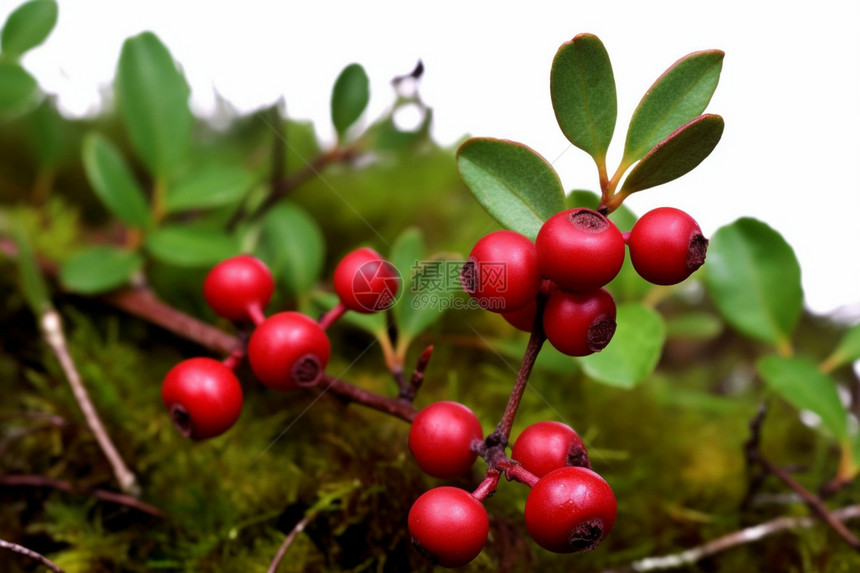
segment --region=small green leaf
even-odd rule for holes
[[[148,236],[144,246],[153,257],[162,262],[183,267],[204,267],[214,265],[227,258],[238,255],[240,251],[238,238],[218,230],[205,227],[190,226],[165,226],[156,230]]]
[[[511,141],[487,138],[471,138],[458,148],[457,159],[460,175],[479,203],[500,223],[506,227],[534,239],[545,220],[564,208],[564,192],[557,173],[547,161],[527,146]]]
[[[745,335],[776,345],[786,345],[802,311],[803,294],[801,284],[800,266],[791,247],[780,234],[763,222],[750,218],[743,218],[717,230],[710,240],[704,274],[705,282],[712,299],[727,322]]]
[[[182,157],[189,141],[192,124],[192,117],[188,104],[190,92],[185,80],[167,49],[153,33],[145,32],[125,40],[121,51],[116,79],[116,87],[119,109],[134,148],[152,174],[159,178],[165,178],[171,169]]]
[[[703,311],[690,311],[671,318],[667,321],[667,337],[676,339],[705,341],[714,339],[723,331],[724,323],[715,315],[711,313]]]
[[[550,87],[552,103],[559,126],[569,141],[591,155],[597,162],[604,159],[615,128],[617,108],[615,79],[608,54],[603,44],[596,36],[589,34],[580,34],[560,47],[553,61],[550,78]]]
[[[689,122],[701,114],[708,104],[717,86],[721,72],[724,52],[717,50],[707,50],[692,53],[680,59],[661,75],[644,95],[633,114],[627,135],[623,160],[625,164],[630,165],[642,158],[645,154],[679,127]]]
[[[58,15],[58,7],[55,0],[32,0],[17,7],[8,17],[0,34],[0,47],[4,56],[12,59],[16,59],[26,52],[42,43],[47,37],[55,26]]]
[[[241,165],[219,164],[205,165],[193,170],[168,189],[165,206],[168,213],[192,209],[207,209],[235,204],[242,199],[254,182],[253,174]]]
[[[836,382],[829,376],[820,372],[814,363],[804,358],[795,357],[767,356],[758,361],[756,365],[758,372],[766,382],[769,388],[781,396],[798,409],[811,411],[821,418],[822,424],[840,441],[848,438],[847,412],[839,397]]]
[[[260,247],[261,257],[268,265],[278,283],[284,285],[292,296],[300,296],[306,294],[317,284],[323,268],[325,253],[325,240],[318,224],[304,209],[291,202],[281,202],[267,212],[262,221],[262,231]]]
[[[11,117],[25,113],[37,104],[40,96],[39,86],[35,79],[17,63],[0,61],[0,118]]]
[[[827,367],[831,370],[860,359],[860,322],[845,332],[836,347],[826,361]]]
[[[86,248],[80,251],[64,263],[60,270],[60,282],[66,290],[88,295],[103,293],[128,283],[134,274],[142,268],[143,258],[139,253],[109,246],[98,246]]]
[[[38,160],[40,167],[46,168],[56,167],[67,152],[71,148],[72,138],[70,131],[70,124],[62,118],[50,99],[46,99],[27,116],[29,130],[28,134],[33,154]]]
[[[666,329],[662,316],[652,309],[639,304],[618,304],[617,311],[617,329],[608,346],[600,352],[578,359],[584,370],[591,378],[607,384],[624,388],[632,388],[644,380],[652,373],[658,362],[661,355],[665,338]]]
[[[348,128],[361,116],[369,101],[369,79],[363,67],[356,63],[346,66],[339,75],[334,84],[331,100],[331,114],[333,123],[339,138],[343,139]]]
[[[723,133],[724,122],[721,116],[713,114],[704,114],[681,127],[655,146],[639,163],[635,165],[625,180],[620,191],[624,196],[629,194],[669,182],[682,176],[697,167],[715,148]]]
[[[98,197],[109,211],[129,225],[140,228],[147,228],[151,223],[149,207],[143,190],[119,150],[107,139],[96,133],[91,133],[85,137],[82,148],[84,168],[88,179]]]
[[[3,217],[0,221],[0,227],[9,228],[17,247],[17,258],[21,293],[33,313],[39,318],[53,307],[46,282],[40,270],[33,247],[23,226],[15,221],[11,221]]]

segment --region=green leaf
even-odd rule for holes
[[[4,56],[12,59],[16,59],[26,52],[42,43],[47,37],[55,26],[58,15],[58,7],[55,0],[32,0],[21,5],[12,12],[7,19],[0,34],[0,47]]]
[[[660,358],[665,340],[666,329],[662,316],[652,309],[639,304],[631,303],[617,305],[617,329],[609,345],[600,352],[578,359],[586,374],[596,380],[607,384],[624,388],[632,388],[644,380],[652,373]]]
[[[331,114],[333,123],[339,138],[343,139],[348,128],[359,118],[369,102],[369,79],[363,67],[355,63],[349,65],[341,71],[334,85],[331,100]]]
[[[614,132],[617,114],[616,87],[610,60],[603,43],[595,36],[590,34],[580,34],[560,47],[552,63],[550,85],[552,103],[559,126],[569,141],[589,154],[598,162],[604,160],[611,139]]]
[[[135,273],[141,269],[143,264],[143,257],[136,252],[109,246],[96,246],[81,250],[63,264],[60,270],[60,282],[66,290],[88,295],[99,294],[127,284]]]
[[[715,305],[729,324],[747,336],[773,344],[786,345],[802,311],[803,294],[801,284],[800,266],[791,247],[780,234],[761,221],[750,218],[743,218],[717,230],[710,240],[704,276],[706,285]]]
[[[836,347],[826,361],[828,369],[833,369],[848,364],[860,359],[860,322],[845,332]]]
[[[460,146],[457,153],[458,168],[462,179],[481,205],[500,223],[506,227],[534,239],[545,220],[564,208],[564,192],[557,173],[547,161],[527,146],[510,141],[488,138],[471,138]]]
[[[680,314],[671,318],[667,321],[667,337],[676,339],[705,341],[715,339],[723,330],[724,324],[716,315],[703,311],[692,311]]]
[[[630,165],[642,158],[645,154],[679,127],[689,122],[701,114],[708,104],[717,86],[721,72],[724,52],[717,50],[708,50],[692,53],[680,59],[661,75],[644,95],[633,114],[626,138],[623,162]]]
[[[39,267],[33,247],[23,226],[19,223],[2,217],[0,221],[0,228],[8,227],[15,241],[17,249],[17,258],[21,293],[33,313],[39,318],[53,307],[47,285]]]
[[[262,221],[262,231],[260,247],[260,256],[268,265],[278,283],[284,285],[292,296],[300,296],[306,294],[317,284],[323,268],[325,255],[325,239],[317,222],[302,208],[291,202],[281,202],[267,212]]]
[[[798,409],[811,411],[821,418],[822,424],[840,441],[848,437],[847,412],[839,397],[836,382],[829,376],[821,372],[814,363],[804,358],[795,357],[767,356],[758,361],[756,365],[758,372],[766,382],[769,388],[781,396]]]
[[[71,146],[72,140],[69,123],[62,118],[49,98],[45,100],[27,116],[29,129],[28,134],[33,154],[38,160],[40,167],[56,167],[61,161],[64,155]]]
[[[127,224],[140,228],[148,228],[151,222],[149,206],[143,190],[119,150],[107,139],[96,133],[91,133],[85,137],[82,148],[84,168],[88,179],[98,197],[108,210]]]
[[[36,105],[40,96],[39,86],[34,78],[17,63],[0,61],[0,118],[17,116],[24,113]]]
[[[148,236],[144,246],[153,257],[162,262],[183,267],[201,267],[212,266],[225,259],[238,255],[240,251],[238,238],[218,230],[205,227],[188,225],[190,226],[165,226],[156,230]]]
[[[679,128],[658,144],[637,164],[633,168],[625,180],[620,191],[624,196],[629,194],[669,182],[682,176],[697,167],[715,148],[723,133],[724,122],[721,116],[713,114],[704,114]]]
[[[152,32],[145,32],[125,40],[120,56],[116,80],[116,88],[120,113],[127,129],[133,146],[148,169],[158,178],[165,178],[173,166],[182,158],[189,140],[192,124],[192,116],[188,105],[189,89],[168,50]]]
[[[165,205],[167,212],[174,212],[193,209],[208,209],[235,204],[245,196],[254,181],[253,173],[240,165],[234,165],[217,163],[205,165],[193,170],[168,189]]]

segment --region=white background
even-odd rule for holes
[[[720,85],[707,111],[723,115],[727,125],[720,145],[699,168],[675,182],[632,196],[625,204],[640,214],[657,205],[675,205],[693,214],[707,235],[742,216],[758,217],[780,231],[794,247],[802,267],[807,306],[815,312],[860,316],[860,259],[856,247],[860,184],[856,173],[860,152],[860,1],[789,2],[691,1],[679,2],[476,2],[429,2],[155,1],[60,0],[59,24],[46,43],[25,56],[24,63],[48,92],[58,94],[63,108],[72,115],[96,111],[109,87],[123,39],[149,29],[162,39],[185,70],[192,87],[194,111],[203,114],[212,110],[215,88],[242,111],[254,110],[284,96],[291,117],[313,119],[323,141],[332,141],[328,96],[335,77],[346,64],[360,62],[371,77],[371,119],[391,101],[390,78],[409,72],[420,58],[426,67],[421,86],[422,98],[435,109],[434,135],[442,144],[451,144],[465,134],[508,138],[528,144],[554,164],[566,188],[596,188],[596,171],[590,158],[565,140],[555,122],[549,98],[548,78],[551,61],[560,44],[582,31],[597,34],[612,58],[619,98],[615,143],[610,150],[610,171],[620,158],[626,125],[641,95],[665,68],[690,51],[713,48],[726,51]],[[1,0],[0,21],[20,2]]]

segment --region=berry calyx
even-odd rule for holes
[[[601,350],[606,347],[613,337],[616,327],[616,305],[609,291],[601,288],[590,292],[582,293],[559,290],[554,291],[546,302],[543,313],[543,324],[546,337],[555,348],[566,355],[575,356],[585,356]]]
[[[334,289],[341,302],[347,309],[366,314],[382,311],[394,304],[400,286],[401,278],[396,268],[371,248],[363,247],[352,251],[341,259],[335,269],[333,279]]]
[[[161,391],[163,403],[170,414],[176,428],[184,435],[193,439],[206,439],[222,434],[234,424],[240,415],[243,401],[243,396],[240,384],[233,371],[222,363],[211,358],[198,357],[185,360],[174,366],[164,378]]]
[[[251,368],[258,379],[265,385],[274,389],[286,391],[301,386],[310,386],[317,383],[321,378],[330,356],[330,342],[325,332],[316,321],[304,314],[292,310],[272,315],[255,329],[248,343],[248,357]]]
[[[482,504],[467,491],[449,486],[443,486],[426,491],[415,502],[411,508],[408,517],[408,528],[411,535],[413,544],[422,555],[435,564],[449,568],[462,566],[473,560],[480,552],[486,543],[489,530],[489,520],[486,510]]]
[[[627,243],[630,251],[631,262],[639,275],[649,282],[660,285],[674,285],[686,279],[705,262],[708,241],[703,235],[697,222],[684,211],[669,207],[663,207],[649,211],[637,220],[630,232]]]
[[[480,441],[484,435],[481,424],[473,412],[466,406],[457,402],[441,401],[428,405],[417,414],[411,425],[409,433],[409,447],[419,467],[430,476],[445,479],[457,477],[468,471],[477,459],[477,453],[472,450],[472,443],[476,440]]]
[[[527,470],[536,476],[541,477],[556,469],[567,466],[590,467],[587,451],[578,434],[568,425],[555,421],[543,421],[531,425],[524,430],[517,439],[512,448],[511,458],[519,463]]]
[[[487,234],[476,243],[461,270],[460,278],[462,287],[482,308],[495,312],[511,312],[523,307],[536,298],[541,282],[537,261],[537,256],[534,243],[526,236],[510,230],[499,230]]]
[[[527,497],[524,514],[526,527],[532,539],[545,549],[559,553],[583,552],[592,550],[608,535],[615,523],[617,511],[616,499],[608,483],[596,473],[584,467],[563,467],[548,473],[535,484]]]
[[[535,241],[538,265],[541,274],[565,289],[575,291],[589,291],[603,286],[610,282],[621,269],[625,257],[624,239],[616,225],[602,214],[588,208],[575,208],[562,211],[550,217],[541,227]]]
[[[234,321],[252,320],[256,325],[264,320],[263,310],[270,300],[274,290],[274,281],[268,268],[261,260],[249,255],[241,255],[224,260],[215,266],[206,276],[203,286],[204,298],[215,313],[224,318]]]

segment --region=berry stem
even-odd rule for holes
[[[318,322],[322,329],[326,330],[346,313],[347,308],[343,303],[339,302],[334,307],[321,316]]]
[[[248,315],[255,326],[259,326],[267,319],[262,309],[259,304],[253,304],[248,307],[247,312]]]
[[[245,357],[245,351],[244,347],[234,349],[229,355],[222,360],[222,363],[228,368],[235,371],[237,367],[241,364]]]
[[[388,398],[363,389],[324,373],[318,386],[324,391],[331,391],[341,398],[347,401],[357,402],[367,407],[396,417],[411,423],[419,411],[410,403],[400,400]]]
[[[483,501],[495,492],[501,475],[501,471],[491,468],[487,470],[485,478],[482,481],[472,493],[472,496],[479,501]]]
[[[416,367],[411,376],[408,386],[404,386],[399,394],[399,398],[412,402],[415,398],[418,391],[423,383],[424,377],[424,373],[429,363],[434,347],[430,344],[421,354],[417,362]]]

